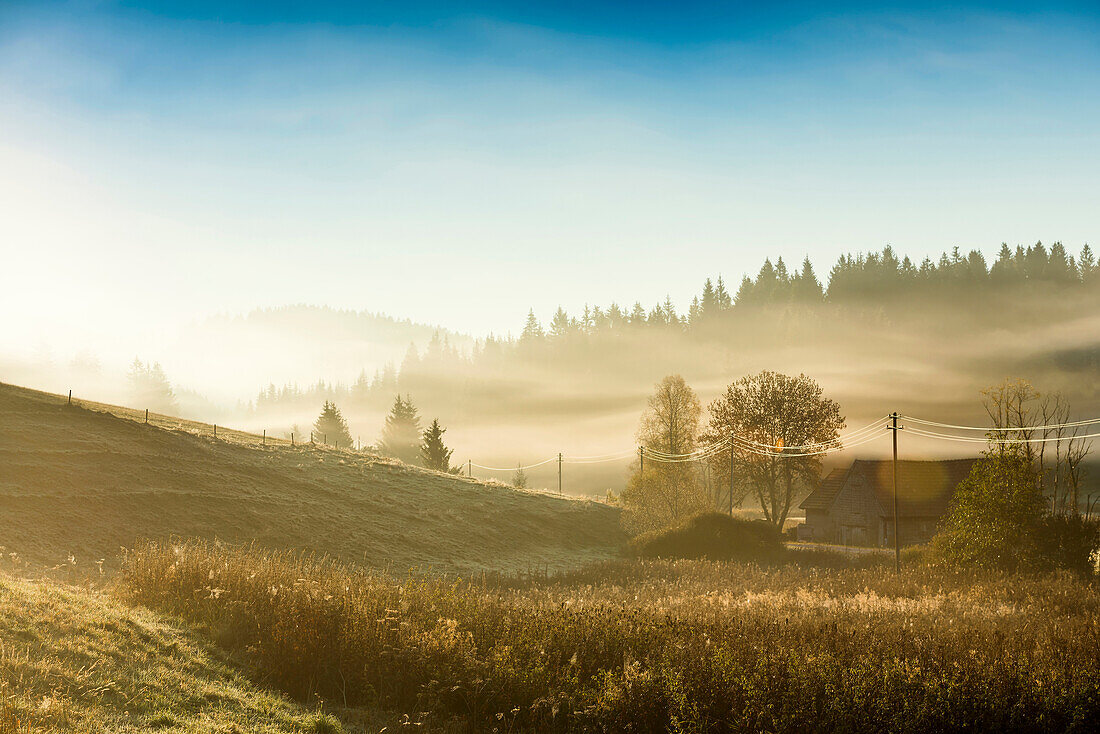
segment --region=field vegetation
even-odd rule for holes
[[[330,716],[306,709],[281,695],[254,685],[231,665],[222,651],[186,626],[150,611],[130,607],[109,596],[56,583],[16,579],[0,571],[0,734],[28,734],[42,732],[72,732],[76,734],[163,732],[174,734],[243,734],[334,733],[341,730],[340,724]]]
[[[144,545],[128,558],[121,589],[131,600],[197,623],[229,649],[242,655],[273,684],[296,697],[385,709],[431,730],[646,731],[1088,731],[1100,717],[1100,590],[1089,578],[1068,574],[1029,576],[920,567],[895,576],[871,558],[852,566],[840,559],[810,567],[729,562],[621,560],[551,578],[487,577],[461,581],[369,573],[310,558],[200,543]]]

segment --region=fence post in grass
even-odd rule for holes
[[[266,429],[263,429],[262,440],[262,446],[266,447]]]
[[[310,436],[310,444],[312,445],[314,442],[314,432],[311,431]]]
[[[295,444],[294,432],[291,432],[291,440],[292,448],[294,448]]]
[[[468,460],[468,478],[472,478],[472,460]]]
[[[217,436],[217,428],[216,424],[213,424],[213,435],[215,439]]]
[[[72,390],[70,389],[68,392],[68,398],[67,405],[71,405]]]
[[[325,446],[327,447],[327,434],[323,434],[323,441]]]
[[[145,408],[145,424],[148,424],[149,420],[149,410]]]

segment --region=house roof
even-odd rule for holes
[[[969,473],[976,459],[957,459],[936,461],[898,461],[898,515],[904,517],[938,517],[944,514],[957,486]],[[892,460],[855,460],[850,468],[849,473],[861,472],[876,496],[884,516],[893,516],[893,485]]]
[[[810,494],[800,503],[799,507],[806,510],[827,510],[831,505],[836,495],[841,489],[850,469],[842,468],[832,470]]]
[[[969,473],[976,459],[958,459],[937,461],[898,461],[898,512],[900,517],[937,517],[944,514],[956,487]],[[847,468],[833,469],[799,505],[803,510],[828,510],[841,489],[850,478],[859,475],[864,477],[875,496],[884,516],[893,517],[893,487],[892,460],[856,460]]]

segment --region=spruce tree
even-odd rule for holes
[[[717,283],[715,290],[715,300],[718,311],[724,311],[732,308],[732,299],[725,286],[722,276],[718,276]]]
[[[522,467],[517,466],[517,469],[513,472],[511,484],[516,488],[523,489],[528,488],[528,478],[525,471]]]
[[[169,414],[177,414],[179,409],[173,390],[160,364],[156,363],[143,363],[140,359],[134,358],[128,377],[130,392],[130,399],[136,409],[148,409],[154,412]]]
[[[329,445],[347,448],[351,448],[353,443],[347,423],[335,403],[330,401],[325,401],[321,412],[314,425],[315,438]]]
[[[433,419],[431,425],[423,432],[420,447],[420,456],[423,467],[443,472],[451,472],[450,460],[453,450],[446,447],[443,441],[443,434],[447,431],[440,426],[438,419]]]
[[[418,463],[420,456],[420,426],[418,412],[407,394],[404,399],[398,394],[385,423],[380,444],[382,453],[410,464]]]

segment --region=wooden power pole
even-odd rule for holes
[[[558,457],[558,480],[559,496],[563,495],[562,494],[562,453],[559,452]]]
[[[897,412],[893,412],[890,417],[892,422],[888,429],[892,431],[892,444],[893,454],[892,471],[894,527],[895,573],[900,574],[900,529],[898,507],[898,485],[897,481],[898,463],[897,437],[899,429],[897,424],[898,416]]]
[[[728,506],[730,518],[733,514],[734,475],[734,450],[732,434],[731,434],[729,450],[730,454],[729,469],[729,501]]]

